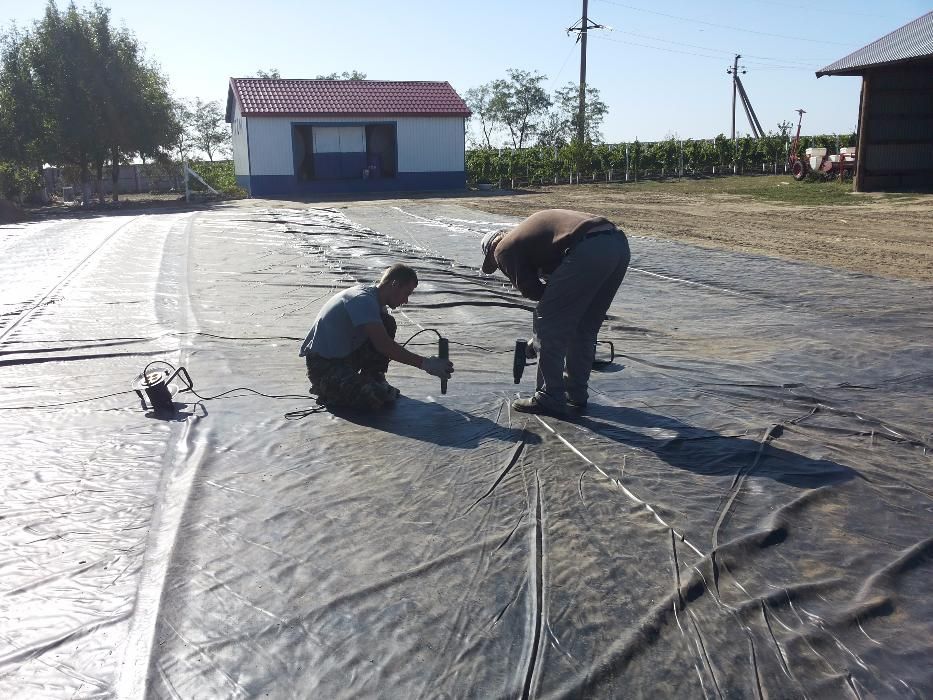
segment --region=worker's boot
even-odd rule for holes
[[[386,402],[394,402],[400,395],[400,390],[390,384],[386,381],[384,373],[368,371],[363,374],[376,386]]]
[[[546,415],[550,415],[563,418],[566,414],[566,407],[562,406],[552,406],[541,403],[536,396],[526,398],[522,398],[516,399],[511,402],[511,408],[517,412]]]
[[[575,400],[568,397],[566,402],[568,407],[569,411],[577,414],[582,413],[586,410],[587,406],[587,400]]]

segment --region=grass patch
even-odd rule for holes
[[[797,205],[862,205],[866,200],[852,194],[852,182],[805,180],[797,183],[790,175],[764,175],[760,176],[727,176],[697,179],[687,178],[659,182],[647,181],[627,185],[646,192],[664,189],[672,193],[703,196],[720,195],[749,197],[756,200]]]

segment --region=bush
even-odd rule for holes
[[[210,162],[210,161],[189,162],[189,167],[204,179],[209,185],[222,194],[233,196],[246,196],[246,192],[237,184],[234,172],[234,165],[232,160]],[[200,189],[200,184],[195,181],[191,183],[192,189]]]
[[[38,172],[33,168],[29,168],[10,162],[0,162],[0,198],[11,200],[22,200],[41,189],[42,182]]]
[[[579,176],[586,178],[613,170],[617,176],[626,170],[626,148],[629,155],[629,167],[634,180],[644,176],[676,175],[680,169],[682,148],[684,172],[692,174],[710,173],[715,167],[717,173],[730,172],[734,163],[741,172],[750,169],[757,171],[761,164],[785,164],[790,138],[772,133],[758,139],[748,136],[737,139],[734,147],[731,139],[722,134],[713,139],[686,139],[682,141],[672,138],[657,142],[639,142],[612,144],[570,144],[559,147],[539,145],[518,150],[510,148],[479,148],[466,151],[466,173],[469,184],[488,183],[503,185],[513,180],[529,183],[553,182],[555,178],[565,182],[577,173],[578,164],[584,164]],[[854,145],[858,136],[854,134],[801,136],[799,148],[801,156],[807,147],[818,145],[825,146],[835,153],[837,141],[840,147]]]

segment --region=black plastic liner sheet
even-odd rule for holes
[[[614,343],[617,361],[593,375],[587,415],[565,420],[511,413],[508,400],[533,388],[534,366],[512,384],[512,346],[530,333],[531,307],[501,276],[480,275],[479,237],[514,220],[449,205],[422,203],[328,209],[242,206],[192,213],[63,221],[3,230],[3,316],[0,320],[0,434],[4,439],[0,646],[0,695],[8,697],[659,697],[923,697],[931,695],[933,511],[930,471],[931,288],[781,261],[632,237],[633,262],[599,338]],[[445,396],[432,376],[393,364],[388,379],[404,392],[396,407],[373,416],[321,413],[287,421],[285,412],[315,407],[311,398],[278,400],[239,390],[214,401],[179,392],[171,419],[141,408],[128,385],[148,361],[186,366],[202,396],[244,386],[272,395],[303,395],[308,387],[297,346],[324,300],[344,286],[374,279],[394,261],[415,265],[421,281],[409,305],[396,311],[400,341],[427,327],[449,337],[456,370]],[[423,333],[411,343],[421,354],[435,354],[433,334]],[[26,276],[22,265],[50,271]]]

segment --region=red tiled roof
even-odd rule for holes
[[[470,111],[463,100],[447,82],[279,79],[230,78],[230,93],[239,101],[242,115],[423,115],[469,116]],[[232,118],[232,105],[229,99],[227,121]]]

